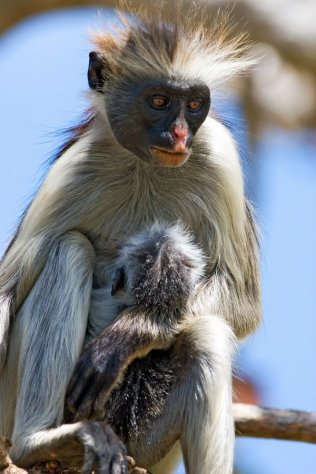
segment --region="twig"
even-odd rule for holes
[[[262,438],[269,438],[316,443],[316,412],[308,412],[293,410],[288,410],[265,408],[254,405],[235,403],[234,408],[236,435],[240,436]],[[10,445],[7,439],[0,438],[0,474],[27,474],[25,471],[13,465],[7,454],[7,450]],[[138,468],[133,468],[130,464],[133,474],[147,472]],[[39,468],[37,472],[41,474],[48,471]],[[48,472],[58,472],[53,470]],[[29,470],[33,474],[35,471]]]
[[[242,436],[264,438],[269,438],[307,442],[312,443],[316,443],[316,413],[292,410],[287,410],[264,408],[255,405],[251,405],[236,403],[234,406],[234,411],[236,431],[236,436]]]

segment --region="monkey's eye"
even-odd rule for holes
[[[190,101],[189,102],[187,107],[190,112],[196,112],[200,110],[203,104],[203,100],[201,99],[194,99]]]
[[[170,98],[163,96],[158,95],[154,95],[149,98],[149,102],[150,106],[158,110],[166,108],[169,104],[170,102]]]

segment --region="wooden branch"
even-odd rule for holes
[[[265,408],[254,405],[235,403],[233,407],[234,411],[236,434],[238,436],[279,439],[312,443],[316,443],[316,412],[306,412],[302,411]],[[0,474],[56,474],[58,473],[77,474],[77,470],[64,470],[60,471],[54,467],[48,466],[53,462],[44,463],[29,470],[28,472],[12,464],[7,452],[10,445],[9,441],[4,438],[0,438]],[[146,470],[136,467],[134,462],[130,457],[129,464],[129,473],[134,474],[143,474],[147,472]]]
[[[65,8],[85,7],[90,6],[95,7],[96,11],[100,7],[105,8],[107,7],[112,8],[118,6],[118,0],[41,0],[15,0],[11,2],[7,0],[0,0],[0,32],[4,32],[20,21],[32,15],[53,10]],[[135,0],[135,5],[139,5],[144,4],[144,0]]]
[[[292,410],[287,410],[264,408],[255,405],[251,405],[236,403],[234,406],[234,412],[236,428],[236,435],[240,436],[278,439],[316,443],[316,412],[308,412]]]
[[[231,0],[200,0],[201,5],[205,7],[207,15],[202,11],[201,12],[206,22],[211,21],[218,8],[229,8],[232,20],[237,23],[239,29],[247,29],[253,41],[266,42],[277,48],[281,55],[296,66],[307,70],[316,76],[316,63],[315,59],[316,45],[313,34],[314,29],[308,28],[311,32],[309,36],[295,34],[297,26],[289,22],[280,22],[280,12],[279,17],[272,15],[270,10],[262,8],[261,3],[254,0],[241,0],[232,3]],[[0,0],[0,33],[3,33],[19,21],[29,16],[54,9],[85,6],[104,7],[116,7],[120,0],[15,0],[11,1],[5,0]],[[149,1],[154,9],[155,3],[159,4],[161,0],[131,0],[135,6],[148,5]],[[165,9],[174,9],[174,2],[166,2]],[[192,3],[191,0],[182,0],[183,9]],[[310,20],[312,25],[315,11],[311,8]],[[299,4],[296,8],[299,16]],[[273,5],[273,0],[270,0],[269,5]]]

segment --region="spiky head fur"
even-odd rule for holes
[[[172,3],[172,8],[163,2],[153,8],[147,7],[140,9],[128,7],[126,12],[118,11],[121,25],[109,32],[102,31],[93,35],[93,41],[98,51],[103,56],[105,65],[105,73],[117,77],[122,75],[147,78],[151,75],[155,78],[160,77],[181,80],[202,81],[211,88],[216,86],[234,75],[248,68],[254,62],[248,53],[247,38],[245,34],[232,35],[229,14],[224,12],[217,12],[211,24],[206,23],[201,6],[197,7],[194,2],[190,8],[182,2]]]

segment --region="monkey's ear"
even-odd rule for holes
[[[125,276],[124,269],[122,268],[118,268],[115,273],[115,275],[112,283],[111,296],[114,296],[115,293],[121,289],[124,289],[125,280]]]
[[[100,53],[93,51],[89,53],[88,83],[91,89],[96,90],[102,92],[102,88],[105,81],[106,71],[108,68],[105,63],[104,59]]]

